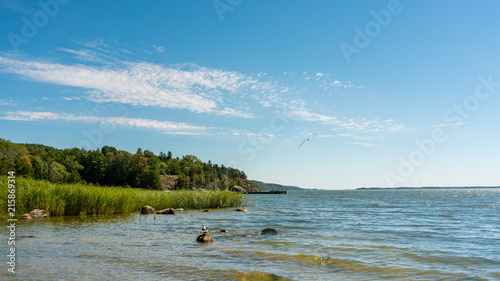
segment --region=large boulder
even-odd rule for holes
[[[47,216],[47,212],[45,210],[41,209],[36,209],[32,210],[29,214],[32,218],[46,218]]]
[[[174,215],[178,212],[175,209],[171,208],[166,208],[168,209],[164,209],[156,212],[156,214],[172,214]]]
[[[246,192],[245,189],[244,189],[240,186],[234,186],[230,188],[230,191],[242,192],[242,193]]]
[[[142,206],[141,209],[141,214],[146,214],[144,215],[150,214],[154,214],[155,212],[154,208],[151,207],[146,205],[147,206]]]
[[[196,239],[197,242],[206,243],[210,243],[214,242],[214,240],[211,236],[206,233],[202,233],[204,234],[199,235]]]
[[[23,214],[20,219],[21,220],[30,220],[33,218],[29,215],[31,214]]]

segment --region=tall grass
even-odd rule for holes
[[[196,209],[234,207],[246,204],[248,199],[247,195],[228,191],[176,191],[168,192],[116,187],[104,187],[82,184],[58,184],[45,181],[21,178],[16,178],[16,217],[37,208],[46,210],[52,216],[71,215],[95,215],[133,212],[140,210],[141,206],[148,205],[156,209],[173,208]],[[7,177],[3,176],[0,179],[0,206],[2,214],[6,214],[8,200]]]

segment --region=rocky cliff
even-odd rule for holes
[[[160,175],[160,179],[162,188],[162,190],[170,190],[174,189],[178,179],[178,176],[176,175]]]
[[[256,183],[250,180],[239,178],[241,179],[237,179],[237,186],[232,187],[231,190],[242,192],[261,192],[259,188]]]

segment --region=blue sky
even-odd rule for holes
[[[139,147],[157,153],[171,151],[175,157],[192,154],[203,160],[243,169],[251,179],[310,188],[343,189],[367,186],[435,186],[500,185],[500,110],[499,1],[264,1],[227,0],[205,1],[76,1],[66,0],[14,1],[0,0],[2,19],[0,26],[0,137],[23,143],[40,143],[60,148],[79,147],[95,149],[108,144],[134,153]],[[311,140],[298,147],[309,135]]]

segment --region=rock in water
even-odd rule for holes
[[[233,209],[233,211],[241,211],[245,212],[248,211],[246,207],[241,207],[239,208]]]
[[[268,234],[273,235],[277,235],[278,233],[275,229],[269,228],[267,228],[263,230],[262,229],[261,234],[264,235]]]
[[[33,218],[43,218],[47,217],[47,214],[45,210],[39,209],[35,209],[33,210],[28,214]]]
[[[171,208],[166,208],[168,209],[164,209],[156,212],[156,214],[172,214],[174,215],[178,212],[175,209]]]
[[[209,235],[205,233],[200,235],[196,238],[197,243],[198,242],[205,243],[210,243],[214,242],[213,238]]]
[[[36,236],[31,235],[28,235],[24,236],[17,236],[16,238],[22,239],[23,238],[36,238]]]
[[[29,215],[31,214],[26,214],[22,215],[20,219],[23,220],[30,220],[33,218]]]
[[[154,214],[155,212],[154,208],[151,207],[146,205],[147,206],[142,206],[141,209],[141,214]]]

